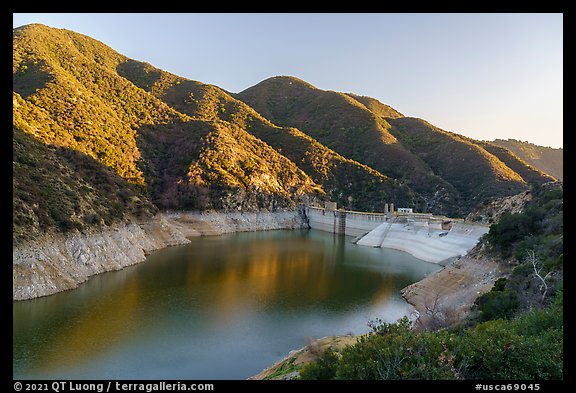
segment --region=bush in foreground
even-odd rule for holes
[[[300,373],[301,379],[352,379],[356,380],[395,379],[498,379],[503,380],[530,379],[563,379],[563,332],[562,295],[560,291],[555,304],[550,309],[530,311],[512,320],[497,319],[481,323],[469,329],[433,332],[415,332],[406,318],[391,324],[386,323],[375,326],[371,334],[360,337],[356,344],[346,347],[340,355],[326,351],[317,361],[304,366]]]

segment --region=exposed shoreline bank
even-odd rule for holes
[[[415,321],[416,326],[423,328],[446,327],[453,325],[465,319],[469,316],[475,301],[479,296],[491,290],[496,280],[509,275],[511,268],[507,267],[495,258],[485,257],[475,249],[462,257],[453,261],[434,273],[402,289],[400,294],[415,309],[419,316]]]
[[[186,244],[189,237],[216,235],[227,233],[279,229],[296,229],[302,227],[302,219],[298,211],[280,211],[276,212],[168,212],[160,213],[148,220],[136,223],[121,224],[84,233],[76,231],[68,234],[47,234],[42,238],[13,247],[13,300],[26,300],[49,295],[75,288],[95,274],[117,270],[144,261],[149,253],[170,246]]]
[[[261,212],[185,212],[177,211],[160,213],[148,220],[95,229],[85,233],[75,231],[68,234],[47,234],[41,238],[13,247],[13,300],[26,300],[48,295],[75,288],[93,275],[116,270],[144,261],[149,253],[166,247],[189,243],[189,237],[213,235],[236,232],[283,229],[293,229],[307,227],[306,220],[311,228],[331,232],[332,228],[317,225],[325,216],[315,212],[315,216],[304,218],[298,210],[291,211]],[[459,244],[455,249],[450,238],[457,236],[468,243],[477,241],[479,235],[474,225],[459,225],[463,227],[454,228],[443,238],[430,235],[431,231],[403,224],[395,224],[386,229],[386,240],[378,239],[378,243],[383,247],[399,249],[409,253],[420,259],[445,265],[455,253],[453,249],[465,253],[465,249]],[[377,227],[379,223],[373,220],[363,221],[371,215],[364,214],[358,223],[360,229],[353,229],[362,232]],[[427,258],[419,248],[425,248],[426,254],[435,254],[436,258]],[[433,242],[432,250],[428,244]],[[471,234],[469,228],[475,229]]]

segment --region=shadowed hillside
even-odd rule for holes
[[[487,142],[475,142],[479,145],[492,154],[497,157],[509,167],[517,173],[527,182],[533,184],[540,184],[556,180],[554,177],[541,171],[527,162],[527,161],[517,155],[507,148],[503,147]]]
[[[53,230],[65,232],[74,229],[83,229],[95,225],[107,225],[131,219],[147,218],[159,211],[141,191],[137,185],[130,184],[108,168],[97,161],[77,151],[64,147],[49,146],[17,128],[13,128],[13,234],[14,244],[30,239],[44,232]]]
[[[411,118],[390,119],[391,131],[401,142],[408,149],[428,164],[435,174],[439,175],[457,189],[461,197],[461,203],[465,209],[469,209],[490,198],[517,194],[527,188],[525,180],[497,157],[469,139],[456,134],[447,132],[431,125],[422,119]]]
[[[507,140],[497,139],[489,143],[491,143],[508,149],[511,151],[523,160],[535,168],[560,180],[563,180],[563,149],[538,146],[531,143],[510,139]]]

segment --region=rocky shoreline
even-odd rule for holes
[[[302,228],[302,221],[298,211],[285,211],[271,212],[170,212],[160,213],[148,220],[141,222],[135,222],[97,229],[84,233],[76,231],[66,234],[47,234],[43,237],[13,248],[13,300],[26,300],[49,295],[77,287],[91,276],[100,273],[117,270],[144,261],[148,253],[170,246],[185,244],[189,242],[189,237],[248,231]]]
[[[491,290],[495,282],[499,278],[508,276],[511,271],[511,267],[494,258],[483,255],[477,248],[466,255],[450,263],[443,268],[417,282],[402,289],[401,294],[405,300],[413,306],[419,316],[414,321],[414,327],[421,329],[437,329],[451,326],[467,318],[470,314],[475,300],[481,295]]]

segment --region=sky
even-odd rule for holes
[[[269,77],[284,75],[297,77],[320,89],[351,93],[373,97],[408,116],[421,118],[440,128],[479,140],[514,139],[556,148],[563,147],[563,13],[449,13],[445,14],[391,13],[115,13],[97,14],[54,13],[32,14],[13,14],[13,28],[34,22],[71,30],[93,37],[130,58],[148,63],[185,78],[212,84],[231,92],[237,93]]]

